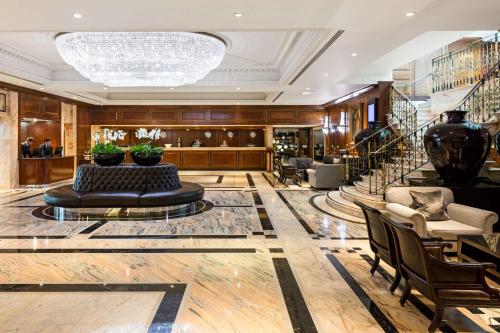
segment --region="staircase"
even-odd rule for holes
[[[385,209],[383,196],[388,187],[405,184],[405,179],[410,176],[425,177],[438,175],[430,163],[424,147],[423,136],[429,127],[447,120],[444,113],[437,116],[432,112],[430,100],[421,99],[412,102],[403,92],[412,91],[408,87],[400,89],[393,86],[390,92],[390,111],[387,115],[388,125],[371,136],[347,150],[345,184],[336,191],[327,192],[325,202],[334,212],[338,212],[345,216],[351,216],[353,221],[363,221],[362,211],[353,203],[355,199],[378,209]],[[499,64],[500,56],[498,33],[480,43],[474,43],[466,49],[433,60],[432,87],[433,92],[441,92],[474,83],[473,87],[454,109],[468,111],[467,120],[485,125],[493,136],[500,128],[500,85]],[[472,54],[479,57],[469,71],[464,71],[463,67],[470,59]],[[357,154],[362,144],[368,147],[368,153],[365,157]],[[390,133],[381,143],[376,139],[383,130]],[[450,80],[450,72],[444,72],[445,68],[455,74]],[[439,75],[447,75],[445,80]],[[484,70],[486,65],[490,70]]]
[[[425,151],[423,137],[426,131],[431,127],[447,120],[444,113],[434,119],[420,126],[413,131],[399,137],[390,142],[383,145],[378,150],[373,150],[369,153],[372,161],[381,167],[369,173],[369,194],[379,195],[384,193],[387,188],[398,183],[402,184],[408,175],[429,163],[429,159]],[[467,120],[475,123],[488,124],[493,135],[498,129],[500,117],[498,117],[500,108],[500,62],[497,62],[474,87],[457,106],[454,110],[468,111]]]

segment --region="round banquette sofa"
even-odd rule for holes
[[[175,164],[161,164],[153,166],[141,166],[133,164],[121,164],[117,166],[101,166],[93,164],[87,164],[78,167],[73,185],[68,185],[48,190],[44,196],[45,203],[52,206],[73,208],[86,207],[92,208],[109,207],[156,207],[189,204],[203,199],[204,193],[203,187],[198,184],[180,181]]]

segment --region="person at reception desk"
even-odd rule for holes
[[[202,143],[199,138],[197,138],[192,142],[191,146],[194,147],[201,147],[202,145]]]
[[[21,144],[21,155],[23,158],[32,157],[31,146],[33,144],[34,140],[32,137],[27,137],[25,141],[22,143]]]
[[[51,140],[50,138],[46,138],[44,141],[44,143],[39,147],[41,151],[43,157],[51,157],[53,152],[53,149],[51,145]]]

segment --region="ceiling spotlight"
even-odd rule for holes
[[[106,90],[109,88],[105,87],[102,89]]]
[[[44,87],[41,87],[38,89],[43,90],[44,90]]]
[[[356,57],[357,55],[357,53],[352,53],[352,55],[351,53],[352,57]]]
[[[233,17],[239,18],[243,17],[243,14],[241,12],[237,12],[233,14],[235,16]]]
[[[302,92],[302,95],[309,95],[312,93],[309,91],[306,91]]]
[[[170,87],[170,90],[174,90],[174,87]]]
[[[324,77],[328,77],[329,75],[330,74],[326,73],[325,72]]]
[[[240,90],[242,88],[238,87],[237,86],[236,90]]]
[[[310,90],[310,87],[306,87],[306,90]]]
[[[417,13],[415,12],[407,12],[404,14],[408,17],[411,17],[415,15]]]
[[[75,19],[80,19],[84,16],[80,13],[74,13],[73,16]]]

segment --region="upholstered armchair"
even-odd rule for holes
[[[344,170],[345,165],[341,164],[315,164],[315,169],[307,169],[308,179],[310,185],[315,188],[324,189],[336,189],[342,185],[342,174]]]
[[[456,240],[456,235],[464,235],[492,233],[493,225],[497,222],[498,218],[497,213],[460,204],[454,203],[453,193],[450,189],[443,187],[391,187],[386,192],[386,200],[388,203],[386,206],[387,215],[396,221],[410,223],[414,226],[413,229],[422,237],[432,236],[441,237],[447,240]],[[448,219],[439,221],[433,221],[427,220],[423,214],[416,210],[410,207],[413,201],[409,191],[412,190],[423,192],[429,192],[438,190],[442,190],[443,196],[443,204],[445,208]]]
[[[289,158],[288,162],[290,166],[294,166],[297,170],[297,173],[300,174],[303,179],[307,180],[307,175],[306,170],[310,168],[313,163],[313,159],[309,157],[293,157]]]

